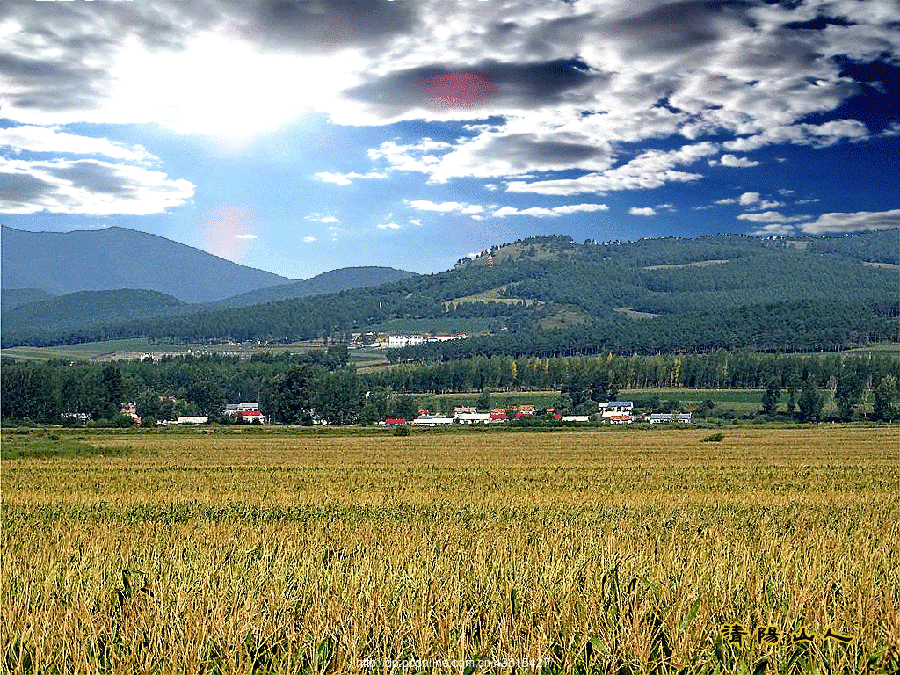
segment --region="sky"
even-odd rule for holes
[[[834,235],[900,226],[900,4],[895,0],[770,1],[548,0],[5,0],[0,6],[0,223],[25,230],[62,231],[122,226],[167,237],[240,263],[296,279],[351,265],[385,265],[423,273],[448,269],[459,259],[498,244],[534,235],[559,234],[598,241],[736,233],[759,236]]]

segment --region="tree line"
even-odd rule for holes
[[[569,412],[595,411],[597,402],[614,399],[622,389],[663,388],[765,388],[761,403],[762,414],[775,416],[779,403],[784,401],[786,414],[813,420],[821,415],[823,390],[832,394],[842,419],[851,419],[859,403],[874,399],[876,420],[890,418],[900,376],[900,359],[889,353],[793,355],[718,350],[708,354],[615,355],[568,357],[476,357],[451,361],[401,365],[362,375],[349,365],[347,348],[334,347],[301,355],[258,354],[248,359],[217,356],[179,356],[101,364],[55,360],[43,363],[2,361],[2,417],[8,419],[60,424],[70,412],[88,415],[95,420],[117,420],[121,404],[134,402],[141,417],[172,420],[179,415],[204,415],[220,422],[226,402],[258,401],[263,413],[280,423],[308,424],[321,419],[333,424],[372,423],[390,417],[415,417],[419,399],[443,394],[555,390],[560,392],[556,405]]]

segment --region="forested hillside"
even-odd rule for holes
[[[4,340],[14,341],[42,331],[63,333],[71,329],[105,325],[111,322],[132,318],[141,318],[169,314],[190,306],[173,296],[150,290],[119,289],[108,291],[85,291],[57,296],[19,305],[3,312],[2,316]]]
[[[227,298],[212,304],[224,307],[241,307],[276,301],[319,295],[331,294],[350,289],[377,286],[414,276],[413,273],[388,267],[365,266],[343,268],[323,273],[310,278],[261,289]]]
[[[446,358],[479,354],[572,354],[611,351],[623,353],[747,348],[778,351],[840,349],[876,341],[897,339],[898,320],[896,230],[836,238],[762,239],[732,234],[693,239],[673,238],[579,245],[567,237],[535,237],[496,248],[473,259],[461,259],[453,270],[401,280],[383,286],[224,310],[210,310],[182,316],[141,320],[63,333],[50,330],[31,336],[28,343],[41,344],[141,336],[189,341],[240,340],[292,341],[327,336],[336,338],[394,319],[490,317],[493,335],[401,352],[399,358]],[[4,334],[4,347],[12,344]]]

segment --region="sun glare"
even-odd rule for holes
[[[116,69],[117,91],[113,98],[132,108],[132,117],[158,122],[179,133],[208,135],[224,146],[239,148],[261,135],[291,123],[312,111],[325,99],[333,96],[350,80],[335,61],[322,57],[262,53],[245,44],[214,33],[197,37],[183,52],[149,52],[135,40],[129,41]]]

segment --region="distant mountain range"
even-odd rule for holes
[[[198,311],[245,306],[378,285],[415,276],[409,272],[386,267],[351,267],[326,272],[310,279],[295,280],[237,264],[165,238],[124,228],[59,233],[25,231],[2,227],[2,321],[4,341],[40,334],[63,334],[70,330],[89,329],[134,319],[185,314]]]
[[[228,339],[285,342],[389,327],[397,331],[491,332],[493,336],[428,346],[428,353],[441,359],[475,352],[550,355],[612,351],[623,353],[747,348],[779,351],[837,349],[878,341],[900,339],[897,229],[849,236],[765,239],[740,235],[719,235],[694,239],[672,237],[631,242],[577,243],[565,236],[532,237],[493,248],[472,259],[462,258],[453,269],[430,275],[413,275],[383,268],[362,268],[334,271],[311,280],[276,285],[212,303],[161,307],[164,315],[86,323],[72,320],[62,329],[45,328],[31,312],[36,306],[58,307],[47,299],[3,313],[3,345],[60,343],[131,337],[143,337],[198,342]],[[339,289],[347,280],[362,287]],[[420,358],[422,350],[414,350],[407,357]],[[376,285],[394,275],[403,278]],[[121,296],[126,306],[134,300]]]
[[[289,280],[282,276],[240,265],[192,247],[155,235],[118,227],[67,232],[32,232],[3,227],[2,232],[2,289],[37,289],[55,295],[84,291],[127,289],[145,289],[167,294],[189,303],[215,301],[261,288],[285,283]]]

